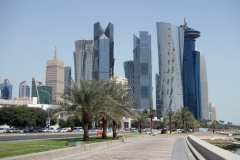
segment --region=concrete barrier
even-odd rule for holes
[[[240,160],[240,156],[230,152],[230,151],[225,150],[208,143],[194,136],[190,135],[188,136],[188,140],[195,149],[205,158],[211,160]]]

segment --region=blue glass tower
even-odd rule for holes
[[[133,42],[134,50],[133,48],[134,60],[134,104],[136,105],[141,109],[152,109],[152,69],[151,48],[151,36],[150,34],[149,36],[147,31],[140,31],[140,38],[136,37],[138,36],[133,35]]]
[[[184,29],[185,27],[184,38],[184,44],[183,65],[183,90],[184,106],[188,107],[189,109],[193,114],[195,118],[199,118],[202,119],[202,115],[201,94],[201,84],[200,80],[201,75],[200,71],[201,67],[200,63],[201,59],[200,55],[200,51],[197,51],[195,46],[195,42],[198,37],[200,37],[200,32],[188,27],[185,24]]]
[[[99,79],[105,80],[109,80],[111,76],[114,76],[114,39],[113,30],[114,28],[112,23],[109,23],[106,29],[102,28],[99,22],[98,22],[94,24],[94,60],[93,78],[97,80],[101,80]]]
[[[3,82],[0,82],[0,99],[2,99],[11,100],[12,98],[12,86],[9,81],[8,79],[4,79]]]

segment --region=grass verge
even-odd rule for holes
[[[80,140],[81,143],[84,144],[94,143],[107,141],[112,140],[116,140],[111,137],[113,136],[108,136],[108,139],[103,139],[100,137],[90,137],[90,140],[88,141],[83,141],[83,138],[74,138],[60,139],[56,139],[36,140],[32,140],[18,141],[4,142],[0,142],[0,158],[4,158],[9,157],[22,155],[34,153],[47,151],[64,148],[68,148],[68,146],[66,146],[66,142],[69,140]],[[130,137],[139,136],[139,134],[135,133],[122,133],[118,136],[123,136],[126,138]]]

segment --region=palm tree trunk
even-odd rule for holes
[[[170,124],[170,133],[172,133],[172,125],[171,118],[169,122]]]
[[[107,139],[107,118],[102,117],[104,118],[102,118],[103,128],[102,139]]]
[[[116,121],[113,120],[113,138],[116,138],[117,137],[116,126],[117,125]]]
[[[84,131],[84,135],[83,140],[85,141],[89,141],[88,127],[89,121],[89,114],[85,112],[83,114]]]
[[[152,130],[152,117],[151,119],[151,132]]]
[[[140,124],[139,134],[140,132],[141,134],[142,125]]]

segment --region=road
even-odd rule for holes
[[[10,141],[27,140],[31,140],[42,139],[46,139],[63,138],[68,138],[83,137],[83,132],[79,132],[75,133],[36,133],[32,134],[31,132],[31,134],[25,133],[27,134],[22,133],[24,134],[1,134],[0,137],[0,142],[6,141]],[[89,136],[96,135],[96,133],[91,133],[90,131]]]

